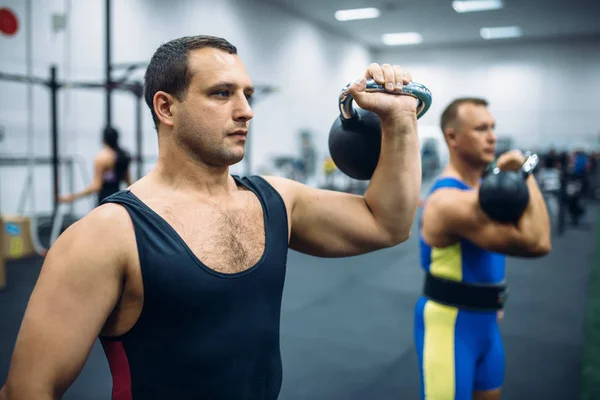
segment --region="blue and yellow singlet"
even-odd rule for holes
[[[441,304],[422,296],[418,301],[415,308],[414,335],[419,362],[421,381],[421,398],[429,400],[472,400],[473,391],[496,389],[501,386],[504,378],[504,350],[498,326],[496,311],[471,311]],[[434,276],[460,282],[480,284],[496,284],[504,281],[505,267],[505,256],[485,250],[464,239],[444,248],[433,247],[426,243],[421,232],[419,237],[421,264],[425,270]],[[469,186],[455,178],[443,177],[438,179],[429,192],[427,197],[437,190],[443,188],[455,188],[461,190],[474,190]],[[424,208],[428,205],[425,199]]]

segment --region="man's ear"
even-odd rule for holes
[[[449,147],[452,148],[456,146],[456,139],[457,133],[454,127],[447,127],[445,131],[444,132],[444,136]]]
[[[155,92],[153,99],[153,105],[155,113],[161,124],[168,126],[174,126],[173,113],[173,107],[176,99],[172,95],[162,91]]]

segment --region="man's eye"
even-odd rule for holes
[[[219,91],[214,94],[217,96],[224,97],[228,97],[230,96],[230,92],[226,90],[224,91]]]

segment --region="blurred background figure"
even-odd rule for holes
[[[119,132],[114,128],[109,126],[104,129],[102,138],[103,148],[98,152],[94,158],[94,167],[93,178],[91,182],[86,188],[81,191],[59,197],[59,201],[63,203],[68,203],[88,196],[92,194],[97,194],[97,206],[105,198],[121,190],[121,183],[124,182],[128,187],[132,182],[129,167],[131,160],[130,154],[119,146]]]

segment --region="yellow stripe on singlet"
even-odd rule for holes
[[[448,399],[454,399],[455,391],[455,355],[454,351],[455,327],[458,312],[457,308],[443,305],[429,301],[425,304],[424,317],[425,332],[423,354],[423,366],[425,398],[429,400]]]
[[[454,350],[455,332],[455,325],[459,310],[455,307],[447,306],[427,300],[424,311],[424,322],[425,332],[423,354],[424,391],[427,399],[453,399],[455,394],[455,354]],[[456,281],[462,281],[462,255],[460,242],[444,248],[431,247],[431,256],[429,272],[433,275],[438,277]]]
[[[442,248],[431,247],[431,255],[429,272],[434,276],[451,280],[460,281],[462,280],[462,254],[460,242],[455,243],[455,244]]]

